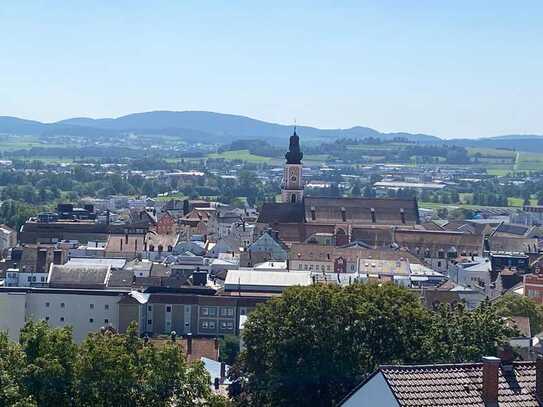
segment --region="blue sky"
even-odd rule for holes
[[[76,116],[109,117],[149,110],[206,110],[246,115],[259,119],[290,124],[296,118],[298,123],[330,128],[364,125],[383,131],[423,132],[445,137],[474,137],[518,133],[543,134],[543,2],[539,1],[341,1],[148,1],[126,0],[106,1],[4,0],[0,2],[0,114],[50,121]]]

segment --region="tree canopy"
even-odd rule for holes
[[[275,405],[297,405],[326,406],[335,405],[357,384],[382,364],[474,361],[485,355],[495,354],[497,346],[505,341],[510,332],[491,304],[485,303],[476,311],[468,312],[461,306],[450,308],[444,307],[437,312],[430,311],[423,307],[419,299],[407,290],[390,284],[380,285],[352,285],[344,288],[330,285],[317,285],[288,288],[281,297],[258,306],[245,324],[244,339],[246,347],[231,371],[231,379],[242,378],[232,389],[232,394],[240,405],[270,406]]]
[[[533,335],[540,333],[543,329],[543,307],[528,297],[510,293],[508,293],[498,298],[495,302],[496,309],[499,315],[505,317],[512,317],[516,316],[527,317],[530,319],[530,327]]]
[[[211,393],[210,378],[201,362],[188,363],[185,358],[183,350],[172,342],[159,346],[148,344],[138,337],[135,325],[131,326],[126,335],[108,331],[90,334],[81,345],[73,343],[71,328],[50,328],[43,322],[28,322],[22,330],[19,344],[11,343],[5,334],[0,334],[0,404],[20,407],[43,406],[63,407],[68,406],[125,406],[129,407],[148,406],[226,406],[228,401]]]

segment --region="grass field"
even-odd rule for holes
[[[208,158],[222,158],[226,160],[239,160],[248,162],[259,163],[270,163],[273,159],[268,157],[264,157],[251,154],[248,150],[234,150],[232,151],[227,151],[220,153],[214,153],[208,154]]]
[[[489,157],[510,158],[514,158],[516,154],[516,151],[487,148],[476,148],[470,147],[467,148],[469,156],[475,156],[475,154],[480,154],[484,157]]]

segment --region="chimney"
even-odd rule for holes
[[[224,384],[225,379],[226,375],[226,364],[225,362],[221,362],[220,367],[220,383],[223,384]]]
[[[487,407],[497,406],[498,398],[498,376],[500,364],[500,359],[496,357],[488,356],[482,357],[483,367],[483,376],[482,397],[484,402]]]
[[[214,339],[214,348],[217,355],[218,357],[219,353],[219,340],[216,336]]]
[[[191,355],[192,353],[192,335],[193,334],[189,333],[187,335],[187,355]]]
[[[543,355],[538,355],[536,361],[535,366],[536,364],[536,382],[535,391],[536,397],[539,402],[543,402]]]
[[[505,344],[500,350],[499,354],[501,361],[502,372],[504,373],[508,373],[513,371],[513,364],[514,356],[513,349],[510,344]]]

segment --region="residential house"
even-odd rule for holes
[[[506,406],[516,407],[541,406],[540,402],[543,398],[543,360],[540,356],[535,362],[514,362],[509,358],[484,357],[481,363],[418,365],[394,365],[382,366],[352,391],[339,405],[343,407],[361,407],[370,405],[374,407],[409,406],[445,406],[449,407],[462,406]]]

